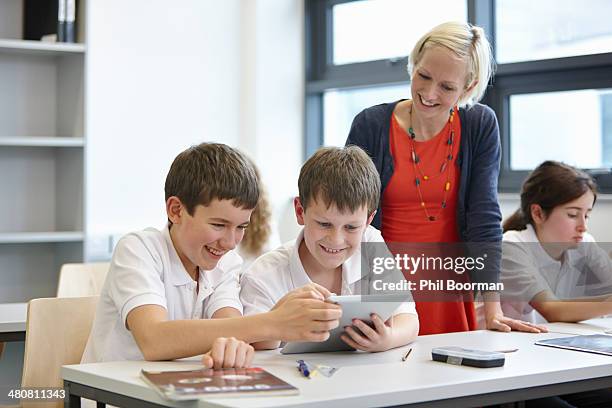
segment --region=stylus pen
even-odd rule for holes
[[[412,351],[412,348],[411,348],[403,355],[402,360],[402,361],[406,361]]]

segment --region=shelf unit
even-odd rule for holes
[[[85,45],[77,43],[49,43],[38,41],[11,39],[0,39],[0,53],[11,53],[23,55],[57,56],[70,53],[81,54],[85,52]]]
[[[29,147],[84,147],[84,139],[75,137],[2,137],[0,140],[0,147],[4,146]]]
[[[53,232],[35,232],[3,233],[0,234],[0,244],[18,244],[41,243],[50,243],[73,242],[82,242],[84,238],[84,234],[81,232],[65,231],[57,231]]]
[[[2,194],[0,201],[0,212],[4,215],[0,221],[0,303],[23,302],[36,297],[55,296],[59,267],[65,262],[83,262],[84,234],[84,151],[86,138],[84,132],[84,97],[86,45],[21,40],[22,1],[2,0],[0,4],[0,190]]]

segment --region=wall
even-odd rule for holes
[[[297,179],[303,156],[303,101],[304,97],[303,0],[238,0],[220,1],[182,0],[170,8],[162,1],[134,0],[126,3],[119,0],[92,3],[89,9],[87,102],[86,249],[87,260],[107,259],[116,241],[123,233],[151,226],[161,227],[165,219],[163,184],[170,164],[176,154],[190,145],[204,141],[219,141],[241,148],[258,163],[273,204],[276,218],[287,218],[292,196],[296,194]],[[292,216],[289,222],[278,222],[282,240],[295,237],[297,226]]]
[[[166,174],[174,157],[188,146],[205,141],[217,141],[235,145],[239,143],[241,86],[239,79],[242,71],[241,58],[240,16],[241,4],[240,0],[179,0],[169,6],[166,0],[106,0],[101,2],[90,2],[88,12],[88,39],[86,101],[87,164],[86,185],[86,230],[87,236],[86,257],[91,260],[107,258],[113,243],[108,239],[126,232],[151,226],[161,227],[165,220],[163,187]]]
[[[243,0],[241,17],[243,22],[242,41],[242,97],[241,101],[242,115],[239,144],[258,164],[273,205],[281,242],[295,238],[299,229],[293,214],[292,199],[297,193],[297,180],[303,159],[304,65],[304,9],[303,0]]]

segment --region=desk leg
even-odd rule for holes
[[[65,396],[64,403],[64,407],[67,408],[81,408],[81,397],[72,393],[71,390],[71,384],[65,381],[64,384]]]
[[[65,407],[72,408],[81,408],[81,397],[76,395],[70,394],[68,394],[67,397],[68,400],[66,405],[65,406]]]

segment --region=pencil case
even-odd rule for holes
[[[457,365],[462,365],[482,368],[499,367],[504,365],[505,361],[505,357],[504,353],[469,349],[453,346],[449,346],[445,347],[432,348],[432,360]]]

